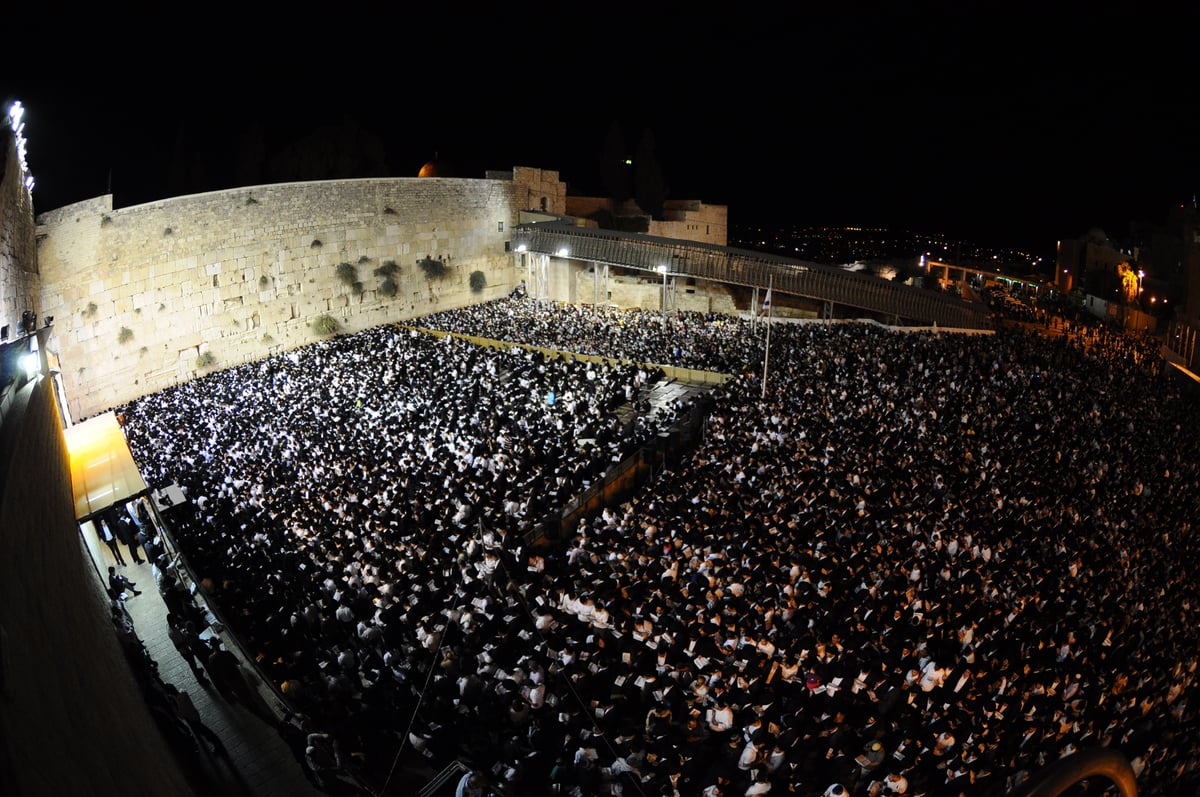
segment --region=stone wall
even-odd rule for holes
[[[728,246],[728,210],[726,206],[705,204],[697,200],[668,200],[664,207],[662,220],[651,221],[648,235],[686,240],[718,246]]]
[[[194,794],[160,733],[117,640],[99,573],[86,552],[75,517],[71,476],[62,425],[48,378],[22,387],[20,396],[4,417],[0,445],[0,627],[0,694],[5,704],[0,716],[1,793],[16,795],[120,794],[129,797]]]
[[[116,210],[106,196],[39,215],[37,232],[43,313],[56,316],[51,348],[58,356],[72,417],[85,418],[131,399],[191,379],[209,369],[231,367],[317,340],[316,320],[329,315],[341,331],[351,332],[506,295],[521,277],[506,245],[520,210],[547,195],[549,208],[560,209],[565,193],[556,172],[522,168],[493,179],[398,178],[269,185],[182,197]],[[443,278],[431,279],[418,262],[429,258],[446,271]],[[487,286],[477,292],[470,288],[470,274],[482,271]],[[394,294],[389,295],[387,269],[393,265]]]
[[[563,274],[562,281],[570,282],[571,290],[569,297],[555,291],[554,268],[550,269],[551,296],[559,300],[584,305],[593,305],[598,291],[600,304],[654,311],[662,310],[662,277],[631,272],[619,273],[612,268],[606,284],[602,275],[598,281],[591,263],[554,258],[550,262],[559,266]],[[727,286],[696,280],[672,277],[669,310],[736,315],[738,311]]]
[[[721,205],[710,205],[697,200],[666,200],[661,219],[647,219],[646,235],[691,241],[718,246],[728,246],[728,207]],[[634,201],[629,201],[616,208],[607,197],[595,197],[571,196],[566,199],[567,212],[573,216],[588,218],[601,213],[620,215],[644,215]]]
[[[16,150],[13,130],[6,124],[0,126],[0,145],[3,149],[3,169],[0,175],[0,326],[8,325],[10,338],[15,337],[22,312],[27,310],[39,311],[35,233],[32,223],[32,199],[24,184],[25,176]]]

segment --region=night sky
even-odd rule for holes
[[[728,205],[731,224],[887,226],[1042,253],[1097,226],[1119,240],[1133,221],[1162,221],[1167,209],[1200,193],[1200,109],[1189,50],[1198,15],[1107,3],[1057,4],[1053,14],[1006,2],[985,14],[978,4],[838,4],[836,11],[797,10],[781,17],[703,6],[520,6],[500,12],[408,12],[350,3],[312,18],[294,9],[280,18],[217,15],[198,5],[181,24],[175,7],[144,6],[136,20],[98,19],[86,42],[11,60],[0,78],[0,98],[22,100],[37,212],[112,192],[117,208],[180,194],[272,180],[272,174],[410,177],[435,156],[453,176],[474,177],[520,165],[557,169],[573,193],[603,194],[600,165],[609,131],[620,129],[630,155],[649,132],[671,196]]]

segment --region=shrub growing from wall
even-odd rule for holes
[[[321,335],[331,335],[335,333],[340,329],[340,325],[337,320],[328,314],[323,314],[314,319],[312,326],[313,330]]]
[[[427,279],[432,280],[439,280],[446,277],[449,270],[446,264],[442,261],[427,257],[418,261],[418,265],[424,273]]]
[[[400,271],[400,267],[393,261],[389,260],[373,270],[374,276],[382,278],[378,291],[380,295],[386,298],[393,298],[398,292],[398,283],[396,278]]]

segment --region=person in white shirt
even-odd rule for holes
[[[733,713],[727,701],[722,700],[718,700],[713,707],[707,710],[706,715],[706,720],[709,728],[713,733],[724,734],[729,732],[733,728],[734,717]]]
[[[764,752],[759,744],[752,740],[744,745],[737,764],[738,768],[743,771],[748,772],[759,764]]]
[[[484,784],[483,779],[478,775],[470,772],[463,775],[456,787],[455,797],[483,797],[484,793]]]
[[[745,797],[753,797],[766,794],[770,792],[772,788],[772,784],[765,772],[759,772],[757,776],[744,793]]]
[[[544,683],[530,683],[523,689],[523,693],[529,704],[530,708],[536,710],[543,707],[545,700],[546,688]]]
[[[586,597],[576,602],[576,609],[575,613],[579,620],[588,623],[592,621],[595,610],[594,600],[590,597]]]
[[[930,692],[943,685],[946,673],[945,669],[940,667],[935,662],[930,661],[925,667],[921,675],[919,683],[921,690],[925,692]]]
[[[553,614],[548,610],[542,610],[536,615],[535,626],[539,631],[545,631],[554,629],[558,625]]]

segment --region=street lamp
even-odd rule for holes
[[[660,264],[655,269],[662,274],[662,316],[664,327],[667,320],[667,285],[668,267],[664,264]]]

